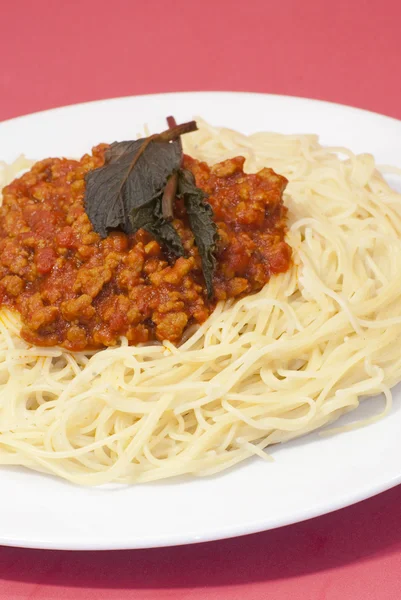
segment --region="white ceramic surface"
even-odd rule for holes
[[[30,547],[69,549],[95,549],[138,548],[198,542],[234,536],[273,528],[310,518],[362,500],[401,482],[401,389],[395,393],[393,410],[389,416],[369,427],[323,439],[316,433],[271,450],[276,462],[269,464],[257,459],[252,459],[231,471],[210,478],[186,479],[128,487],[80,488],[51,477],[16,468],[0,468],[0,544]],[[21,117],[0,124],[0,160],[12,160],[21,153],[37,159],[54,155],[79,156],[96,143],[133,138],[146,122],[155,130],[164,129],[165,115],[173,114],[179,122],[199,114],[211,123],[235,128],[245,133],[263,130],[271,130],[284,133],[318,133],[322,144],[347,146],[356,152],[372,152],[379,163],[401,166],[401,121],[349,107],[305,99],[244,93],[205,93],[166,94],[109,100],[72,106]],[[378,409],[378,404],[368,400],[347,419],[352,420]]]

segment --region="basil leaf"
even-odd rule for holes
[[[137,157],[146,139],[142,139],[132,142],[115,142],[106,150],[105,165],[89,172],[86,176],[85,208],[94,230],[105,238],[110,230],[119,228],[127,234],[132,233],[130,216],[133,210],[147,204],[159,196],[165,185],[170,174],[180,166],[181,160],[181,152],[179,142],[162,142],[155,140],[149,142],[145,150]]]
[[[85,178],[86,186],[84,202],[86,211],[94,230],[104,239],[112,229],[120,229],[129,235],[141,228],[147,231],[170,252],[177,256],[184,256],[185,252],[180,238],[172,223],[175,196],[183,197],[189,221],[202,262],[202,268],[209,298],[213,296],[213,276],[216,263],[214,255],[217,238],[217,229],[213,219],[212,207],[205,200],[206,194],[196,186],[195,179],[191,172],[181,169],[183,154],[180,135],[197,130],[194,120],[177,126],[173,117],[168,118],[169,129],[161,133],[134,141],[116,142],[110,145],[105,154],[105,164],[101,167],[88,172]]]
[[[172,253],[177,256],[183,256],[185,252],[180,238],[172,223],[163,218],[162,211],[162,199],[160,195],[159,197],[148,204],[139,208],[133,210],[131,217],[131,222],[133,233],[139,229],[143,229],[150,233],[163,247],[163,245]]]
[[[213,297],[213,276],[216,265],[216,260],[214,255],[218,238],[217,227],[213,220],[213,211],[211,206],[205,201],[207,194],[200,189],[196,187],[195,179],[192,173],[187,170],[181,169],[178,174],[178,180],[177,195],[184,199],[185,206],[189,221],[190,227],[194,235],[196,244],[202,261],[202,269],[209,298]]]

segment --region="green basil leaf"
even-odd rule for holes
[[[179,171],[178,182],[177,195],[184,199],[185,206],[189,221],[190,227],[194,235],[196,244],[202,261],[202,269],[209,298],[213,297],[213,276],[216,266],[215,251],[218,238],[217,227],[213,220],[213,211],[211,205],[204,201],[208,196],[201,189],[196,187],[195,179],[192,173],[187,170],[182,169]]]
[[[151,141],[143,152],[136,158],[145,140],[141,139],[133,142],[115,142],[107,149],[105,165],[88,173],[86,179],[85,209],[95,231],[105,238],[111,229],[119,228],[127,234],[132,233],[130,216],[133,210],[145,205],[159,196],[165,185],[170,174],[180,166],[181,160],[180,146],[177,141],[167,142]]]
[[[180,238],[172,223],[164,219],[162,212],[162,201],[161,196],[148,204],[139,208],[133,210],[131,216],[131,221],[133,233],[139,229],[144,229],[149,233],[163,246],[169,251],[176,256],[184,256],[185,252]]]

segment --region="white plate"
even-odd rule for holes
[[[80,488],[54,478],[19,469],[7,468],[0,469],[0,545],[66,549],[102,549],[152,547],[196,542],[235,536],[282,526],[326,513],[364,499],[401,482],[401,391],[397,391],[392,413],[380,422],[365,428],[327,438],[320,438],[317,433],[271,450],[276,460],[271,465],[255,458],[230,471],[211,478],[178,480],[132,487]],[[173,114],[179,122],[199,114],[213,124],[228,126],[247,133],[260,130],[273,130],[285,133],[318,133],[323,144],[345,145],[357,152],[372,152],[379,162],[401,166],[401,121],[344,106],[297,98],[241,93],[178,93],[109,100],[66,107],[19,118],[0,124],[0,159],[10,161],[22,152],[30,157],[39,158],[55,155],[80,155],[99,142],[128,139],[139,131],[145,121],[158,130],[163,129],[165,115]],[[356,411],[358,417],[371,409],[368,400]]]

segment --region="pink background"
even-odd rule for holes
[[[353,105],[401,118],[401,6],[398,0],[361,0],[329,2],[321,0],[196,0],[127,0],[95,1],[5,0],[1,3],[0,68],[0,119],[71,103],[123,95],[186,90],[238,90],[279,93],[317,98]],[[0,548],[0,598],[75,600],[144,598],[245,600],[301,598],[307,600],[401,599],[401,487],[363,503],[301,524],[239,539],[179,548],[101,553],[69,553]]]

